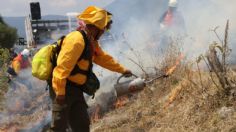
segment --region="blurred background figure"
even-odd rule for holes
[[[167,12],[166,10],[159,20],[160,24],[160,48],[163,52],[167,52],[166,51],[170,45],[176,38],[180,38],[181,39],[185,37],[186,36],[186,32],[185,23],[184,19],[182,15],[178,10],[178,4],[177,0],[169,0]]]
[[[17,76],[19,74],[20,70],[28,68],[31,64],[30,63],[30,51],[27,49],[25,49],[13,59],[12,62],[9,67],[7,71],[10,75],[11,76]]]
[[[185,32],[185,24],[184,19],[182,15],[178,10],[178,4],[177,0],[169,0],[167,12],[166,10],[162,16],[161,15],[160,22],[160,30],[163,32],[172,32],[176,34],[177,33],[181,33]]]

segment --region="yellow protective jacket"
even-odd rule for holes
[[[74,75],[70,75],[71,72],[75,66],[76,64],[82,70],[88,70],[89,65],[89,61],[84,59],[78,60],[81,55],[85,47],[85,42],[81,33],[77,31],[75,31],[68,34],[63,41],[59,55],[57,61],[57,66],[54,68],[53,73],[53,77],[52,82],[53,88],[57,96],[58,95],[65,95],[65,90],[67,79],[75,83],[80,85],[84,84],[87,78],[86,75],[78,73]],[[125,68],[113,59],[110,55],[103,51],[98,43],[94,44],[94,50],[95,54],[93,54],[92,61],[97,64],[109,70],[120,73],[124,73],[126,70]]]

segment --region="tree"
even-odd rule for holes
[[[6,24],[1,16],[0,17],[0,23],[4,24],[5,26]]]
[[[17,32],[16,28],[13,28],[9,26],[6,24],[0,14],[0,48],[8,48],[8,49],[13,47],[17,39]]]

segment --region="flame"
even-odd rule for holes
[[[125,105],[129,100],[127,96],[121,96],[123,97],[119,97],[115,103],[114,106],[115,108],[119,108]]]
[[[97,120],[101,119],[100,110],[101,109],[100,105],[97,104],[95,111],[93,112],[91,117],[91,121],[94,122],[99,121]]]
[[[168,108],[176,99],[180,93],[182,89],[183,91],[183,88],[186,88],[188,83],[187,84],[187,80],[183,80],[180,84],[173,89],[172,90],[169,95],[168,99],[164,106],[164,109]]]
[[[172,74],[175,69],[176,69],[177,65],[175,65],[171,67],[166,73],[166,75],[168,75]]]
[[[174,101],[182,89],[184,87],[178,86],[180,87],[177,87],[171,91],[171,92],[168,98],[168,101],[165,103],[164,108],[165,110],[168,106],[169,108],[169,106],[173,101],[174,103]]]
[[[167,70],[166,75],[168,75],[172,74],[177,67],[180,63],[180,62],[184,57],[185,56],[181,53],[178,57],[174,66],[171,67]]]
[[[102,117],[101,112],[101,107],[98,103],[95,108],[94,109],[94,110],[91,115],[91,119],[90,117],[92,123],[99,121]],[[127,96],[122,96],[118,98],[117,99],[114,104],[113,103],[114,108],[119,108],[125,105],[129,100]]]

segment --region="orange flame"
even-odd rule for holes
[[[184,89],[182,88],[186,88],[188,83],[187,84],[187,80],[183,80],[180,84],[173,89],[172,90],[170,93],[167,101],[164,105],[164,109],[167,109],[177,98],[181,91],[182,90]]]
[[[123,97],[119,97],[115,103],[114,106],[115,108],[119,108],[125,105],[129,100],[127,96],[121,96]]]
[[[99,121],[97,120],[101,119],[101,117],[99,113],[100,113],[100,105],[97,105],[96,108],[91,117],[91,121],[94,122]]]
[[[178,57],[174,66],[171,67],[167,70],[166,75],[168,75],[172,74],[179,64],[180,62],[184,57],[185,56],[181,53]]]

